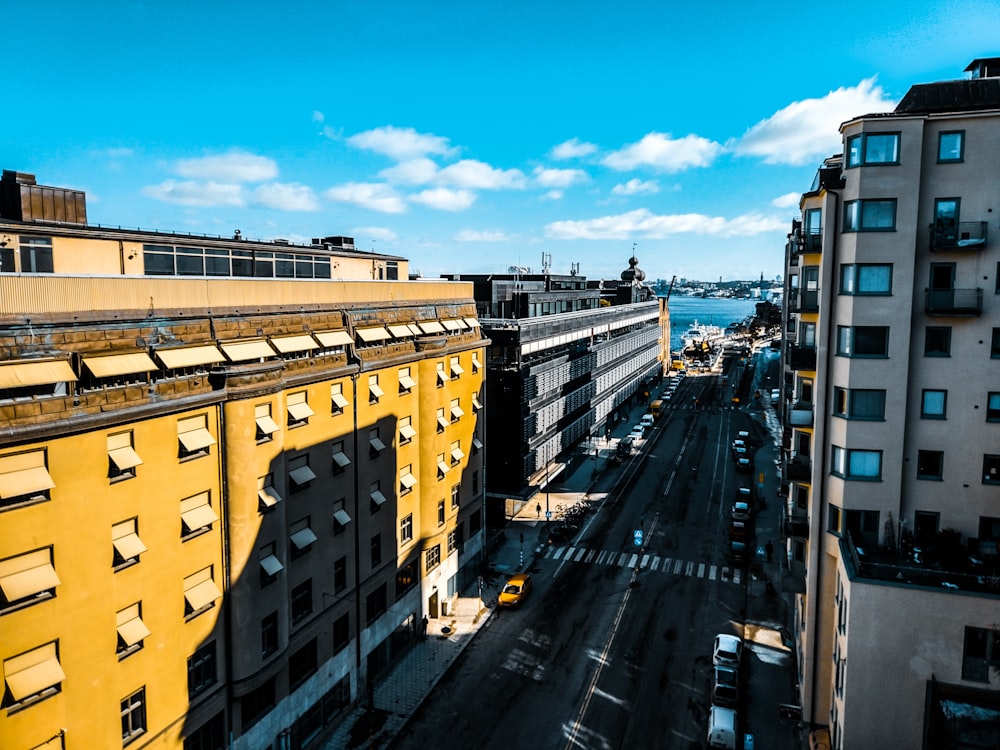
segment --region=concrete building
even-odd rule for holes
[[[459,587],[478,573],[483,549],[484,345],[470,283],[407,281],[406,259],[356,251],[349,237],[330,237],[302,245],[124,230],[87,225],[83,193],[36,185],[33,176],[5,171],[0,182],[0,652],[4,683],[0,720],[0,748],[298,748],[332,728],[417,635],[421,618],[446,615]]]
[[[843,154],[825,161],[811,189],[803,195],[786,252],[784,387],[780,408],[784,423],[784,475],[789,490],[785,525],[789,568],[803,582],[794,616],[803,720],[835,750],[862,748],[1000,747],[1000,358],[1000,272],[997,215],[1000,204],[1000,59],[974,60],[965,79],[913,86],[891,113],[859,116],[842,124]]]
[[[490,469],[487,481],[487,514],[490,527],[500,526],[527,502],[561,472],[587,440],[604,436],[605,428],[625,416],[629,399],[646,397],[648,385],[661,377],[669,362],[669,316],[665,299],[659,298],[643,283],[645,276],[634,257],[618,281],[590,281],[579,275],[517,273],[448,277],[472,281],[479,317],[490,343],[487,349],[487,398],[493,405],[485,423],[490,447]]]

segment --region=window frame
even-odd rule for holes
[[[890,326],[841,326],[837,325],[836,355],[850,358],[871,359],[884,359],[889,357],[889,342]],[[863,332],[873,334],[877,331],[884,331],[884,345],[881,352],[857,352],[857,343],[858,333]]]
[[[216,641],[212,640],[200,646],[188,659],[187,664],[188,695],[191,700],[199,694],[218,682],[218,671],[216,653]]]
[[[849,481],[882,481],[883,450],[848,449],[835,445],[831,445],[831,466],[830,471],[831,475]],[[867,457],[877,458],[877,469],[875,473],[859,473],[854,465],[855,459],[861,461]]]
[[[938,133],[937,157],[937,163],[941,164],[958,163],[964,162],[964,152],[966,131],[964,130],[952,130],[942,131]],[[944,141],[946,136],[957,136],[959,142],[958,157],[942,157]]]
[[[923,356],[926,358],[951,358],[952,327],[948,326],[925,326],[924,351]],[[943,346],[939,347],[940,351],[933,350],[932,337],[939,337],[943,339]]]
[[[943,464],[944,452],[931,450],[917,450],[916,479],[921,480],[943,481]],[[929,464],[934,464],[929,468],[927,468]]]
[[[842,226],[842,233],[885,232],[895,232],[897,221],[897,198],[881,198],[879,199],[858,199],[845,202]],[[890,209],[891,221],[888,225],[880,225],[881,217],[881,206]],[[875,219],[874,223],[868,223],[869,216]],[[869,215],[868,211],[874,211],[874,214]]]
[[[885,389],[852,389],[835,386],[832,407],[832,415],[838,417],[849,420],[866,421],[885,421],[885,405],[886,393]],[[881,394],[881,409],[870,415],[865,413],[858,408],[861,397],[874,397],[874,394]]]
[[[920,415],[921,419],[930,419],[943,420],[947,419],[947,401],[948,391],[943,389],[922,389],[921,394],[921,410]],[[935,397],[935,394],[940,394],[940,411],[931,411],[928,407],[929,398]]]
[[[839,294],[847,296],[892,296],[893,276],[893,263],[843,263],[840,267],[840,287]],[[886,269],[888,278],[887,288],[870,291],[860,289],[863,282],[862,277],[865,270]]]
[[[127,746],[146,733],[147,727],[145,685],[120,701],[123,746]]]
[[[988,485],[1000,485],[1000,455],[996,454],[984,454],[983,459],[982,483]]]
[[[869,166],[892,166],[900,164],[901,141],[901,131],[888,131],[884,132],[863,132],[845,138],[845,168],[853,168]],[[874,158],[869,158],[869,142],[881,139],[889,139],[894,137],[894,148],[886,151],[894,151],[894,158],[878,160]],[[852,147],[855,142],[858,144],[857,148]]]
[[[986,422],[1000,422],[1000,391],[987,392]]]

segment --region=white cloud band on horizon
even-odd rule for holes
[[[462,211],[472,205],[476,198],[475,194],[467,190],[456,190],[448,188],[431,188],[409,196],[410,201],[440,210],[451,211]]]
[[[174,170],[183,177],[205,180],[228,182],[259,182],[274,179],[278,174],[278,167],[273,159],[240,151],[233,151],[223,154],[179,160]]]
[[[383,183],[371,183],[349,182],[331,188],[324,192],[323,196],[331,201],[346,203],[385,213],[404,213],[407,209],[405,200],[389,186]]]
[[[601,160],[602,164],[616,171],[628,171],[641,167],[649,167],[657,171],[676,172],[695,167],[708,167],[723,149],[721,145],[708,139],[692,134],[676,139],[665,133],[651,132],[644,136],[641,140],[610,153]]]
[[[268,183],[257,187],[254,191],[253,196],[254,203],[267,207],[285,211],[314,211],[319,209],[320,205],[316,195],[310,187],[294,183]]]
[[[197,207],[225,206],[240,207],[246,205],[241,185],[228,183],[188,181],[179,181],[168,179],[158,184],[142,187],[141,192],[148,197],[164,202],[179,205]]]
[[[551,239],[569,239],[616,240],[636,238],[659,239],[682,233],[697,233],[724,237],[749,236],[770,231],[786,230],[789,222],[756,214],[749,214],[729,219],[698,214],[657,215],[643,208],[616,215],[605,216],[587,220],[570,220],[553,222],[545,226],[545,236]]]

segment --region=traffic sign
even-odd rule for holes
[[[643,543],[643,533],[642,529],[636,529],[634,532],[634,546],[641,547]]]
[[[545,516],[548,521],[551,517],[551,511],[548,510],[545,512]]]

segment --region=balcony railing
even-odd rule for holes
[[[794,427],[811,427],[813,424],[813,403],[805,402],[800,401],[793,404],[788,414],[788,424]]]
[[[949,316],[980,316],[982,311],[983,288],[973,288],[971,289],[931,289],[925,290],[925,311],[926,315]]]
[[[805,516],[792,515],[784,519],[784,533],[786,537],[809,538],[809,519]]]
[[[949,224],[942,222],[938,222],[930,226],[930,250],[937,251],[971,250],[976,251],[984,249],[987,243],[988,225],[986,221],[980,222],[962,222]]]
[[[800,481],[807,482],[811,481],[811,462],[808,456],[797,456],[786,462],[786,478],[793,481]]]
[[[794,345],[789,345],[788,350],[788,365],[791,370],[815,370],[817,356],[815,347],[806,347]]]
[[[822,227],[818,227],[809,231],[803,231],[795,233],[792,249],[793,253],[817,253],[821,252],[822,246]]]

